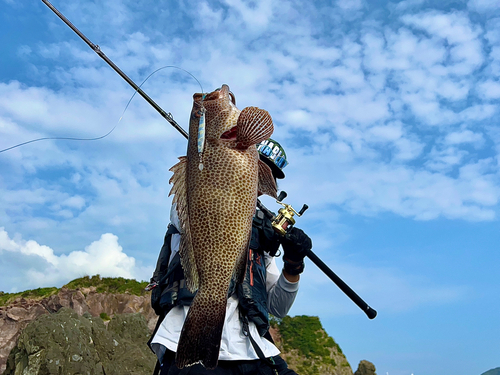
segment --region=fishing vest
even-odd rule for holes
[[[255,324],[261,337],[269,330],[269,320],[267,304],[266,277],[266,268],[264,256],[264,252],[268,252],[272,256],[276,255],[279,245],[278,235],[273,230],[270,222],[261,211],[257,211],[252,224],[252,235],[250,243],[247,262],[247,268],[243,283],[237,284],[232,280],[228,293],[228,298],[236,292],[240,306],[240,311],[251,321]],[[190,293],[187,288],[180,260],[179,252],[177,252],[168,265],[164,265],[166,272],[160,272],[158,286],[152,290],[151,303],[157,314],[163,317],[175,306],[190,306],[196,293]],[[166,260],[170,258],[171,250],[170,246],[172,234],[179,233],[175,226],[169,225],[165,239],[164,246],[168,246]]]

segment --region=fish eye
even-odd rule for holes
[[[234,94],[230,91],[229,90],[229,94],[231,98],[232,103],[235,105],[236,105],[236,102]]]

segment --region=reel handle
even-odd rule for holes
[[[298,216],[300,216],[309,208],[308,205],[304,204],[300,211],[298,212]]]

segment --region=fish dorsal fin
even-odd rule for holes
[[[237,142],[238,148],[245,149],[262,141],[270,137],[274,129],[272,119],[268,112],[262,109],[255,107],[246,107],[241,112],[238,118],[237,125]]]
[[[178,163],[173,166],[170,170],[174,173],[169,182],[173,184],[172,188],[169,195],[174,194],[173,201],[176,205],[180,226],[181,237],[179,249],[179,254],[181,259],[182,269],[183,267],[187,287],[192,294],[199,288],[199,279],[195,261],[191,238],[189,218],[187,202],[186,176],[187,164],[187,157],[180,157]]]
[[[277,199],[277,189],[276,182],[273,176],[272,172],[270,168],[266,163],[259,159],[258,166],[259,167],[258,174],[258,190],[261,194],[265,194]]]

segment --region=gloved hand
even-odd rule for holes
[[[263,223],[263,226],[259,233],[259,237],[260,245],[262,250],[269,253],[270,256],[275,256],[278,251],[280,244],[281,244],[282,236],[275,232],[271,224],[271,221],[267,220]]]
[[[309,250],[312,249],[312,242],[310,238],[299,228],[293,227],[284,237],[281,241],[282,246],[284,251],[283,260],[293,263],[301,263]]]

